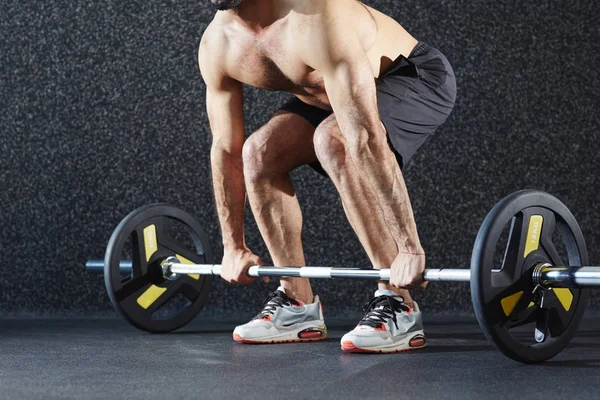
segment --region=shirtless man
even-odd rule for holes
[[[424,287],[425,254],[420,242],[401,169],[425,141],[446,119],[454,106],[457,87],[451,66],[440,52],[418,41],[393,19],[357,0],[207,0],[219,11],[202,36],[199,52],[200,70],[207,86],[207,107],[213,139],[211,160],[214,190],[223,237],[224,252],[222,277],[231,283],[247,284],[253,281],[245,274],[251,265],[261,264],[261,260],[245,246],[243,221],[246,194],[275,266],[304,266],[305,261],[301,239],[302,214],[288,173],[306,163],[331,179],[340,194],[346,215],[375,268],[391,268],[391,281],[379,283],[375,296],[365,308],[365,317],[341,339],[342,350],[358,352],[394,352],[423,347],[425,343],[420,310],[406,288]],[[234,339],[241,342],[266,343],[325,339],[326,329],[318,296],[314,296],[309,281],[301,278],[281,279],[281,286],[265,300],[262,311],[250,322],[235,329]],[[294,95],[267,123],[245,141],[242,84],[274,91],[284,91]]]

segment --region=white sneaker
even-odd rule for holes
[[[263,304],[263,310],[248,323],[236,327],[233,333],[233,339],[238,342],[247,343],[278,343],[311,341],[324,340],[327,335],[327,329],[325,325],[321,305],[318,296],[314,297],[313,303],[305,304],[298,300],[292,299],[287,296],[283,287],[279,287],[276,291],[270,294]]]
[[[375,297],[368,302],[364,309],[366,313],[355,329],[343,336],[341,340],[341,349],[350,352],[383,353],[401,352],[425,347],[426,343],[422,321],[422,315],[416,302],[413,309],[404,304],[404,298],[391,291],[385,290],[379,290],[375,293]]]

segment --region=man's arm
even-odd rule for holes
[[[317,1],[313,3],[318,9],[311,21],[306,27],[301,44],[301,51],[306,63],[323,75],[326,91],[335,115],[339,127],[347,143],[350,156],[362,175],[365,182],[369,183],[383,210],[386,222],[397,243],[400,252],[415,253],[423,253],[420,243],[405,183],[399,168],[391,169],[388,162],[381,162],[385,154],[390,155],[384,129],[379,118],[374,73],[356,31],[352,28],[351,0],[329,0],[321,2]]]
[[[226,249],[236,250],[245,248],[244,237],[244,227],[245,189],[243,172],[242,151],[244,140],[243,94],[242,84],[226,76],[222,64],[222,51],[225,45],[206,32],[201,42],[199,52],[199,65],[201,73],[206,84],[206,104],[213,140],[211,150],[211,163],[213,183],[217,209],[223,236],[223,244]]]

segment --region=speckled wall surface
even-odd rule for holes
[[[3,188],[0,192],[0,252],[4,259],[0,281],[0,314],[45,314],[110,313],[110,308],[101,277],[87,274],[83,266],[87,258],[100,258],[112,229],[130,210],[150,202],[163,201],[185,208],[215,237],[213,249],[220,260],[222,252],[209,175],[209,134],[204,106],[204,86],[197,69],[196,52],[200,37],[212,15],[201,1],[109,1],[99,2],[51,0],[41,2],[5,0],[0,7],[0,177]],[[367,2],[394,16],[418,38],[440,48],[453,64],[458,78],[459,96],[455,111],[444,127],[425,146],[405,172],[430,267],[466,267],[478,225],[498,199],[520,188],[537,188],[551,192],[567,203],[583,227],[592,260],[600,260],[599,133],[600,110],[599,1],[551,1],[519,2],[511,0],[383,1]],[[340,266],[366,266],[368,261],[346,221],[333,185],[306,167],[293,175],[305,217],[306,256],[309,263]],[[271,283],[241,289],[218,282],[210,297],[207,314],[253,316]],[[314,284],[330,315],[358,310],[373,292],[372,283],[320,281]],[[426,311],[471,311],[467,284],[434,284],[417,296]],[[258,128],[287,96],[248,89],[245,97],[248,132]],[[250,247],[269,260],[249,212],[246,230]],[[600,303],[595,295],[591,303],[597,308]]]

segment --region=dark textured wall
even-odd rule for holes
[[[182,207],[197,217],[215,239],[213,247],[219,260],[222,252],[209,175],[209,133],[204,105],[204,86],[197,69],[196,52],[200,37],[212,14],[201,1],[110,1],[100,2],[52,0],[41,2],[5,0],[0,7],[0,176],[0,204],[2,271],[0,282],[0,314],[107,313],[110,309],[101,277],[88,275],[82,266],[87,258],[101,258],[107,239],[119,220],[134,208],[150,202],[163,201]],[[599,29],[600,2],[592,1],[548,1],[523,2],[511,0],[383,1],[367,2],[394,16],[418,38],[440,48],[454,65],[460,93],[455,111],[444,127],[424,147],[405,173],[430,267],[466,266],[478,225],[498,199],[519,188],[539,188],[555,194],[568,204],[583,227],[593,260],[600,260],[599,163],[600,74]],[[344,217],[333,185],[306,167],[293,174],[305,217],[306,256],[309,263],[357,267],[369,264]],[[248,316],[255,313],[267,288],[262,283],[246,289],[218,283],[210,298],[209,314],[219,312]],[[320,281],[314,284],[330,315],[358,309],[374,290],[369,283]],[[467,284],[435,284],[417,296],[426,311],[469,311],[471,307]],[[259,127],[287,96],[249,89],[245,95],[248,133]],[[249,214],[246,230],[250,247],[269,260]]]

